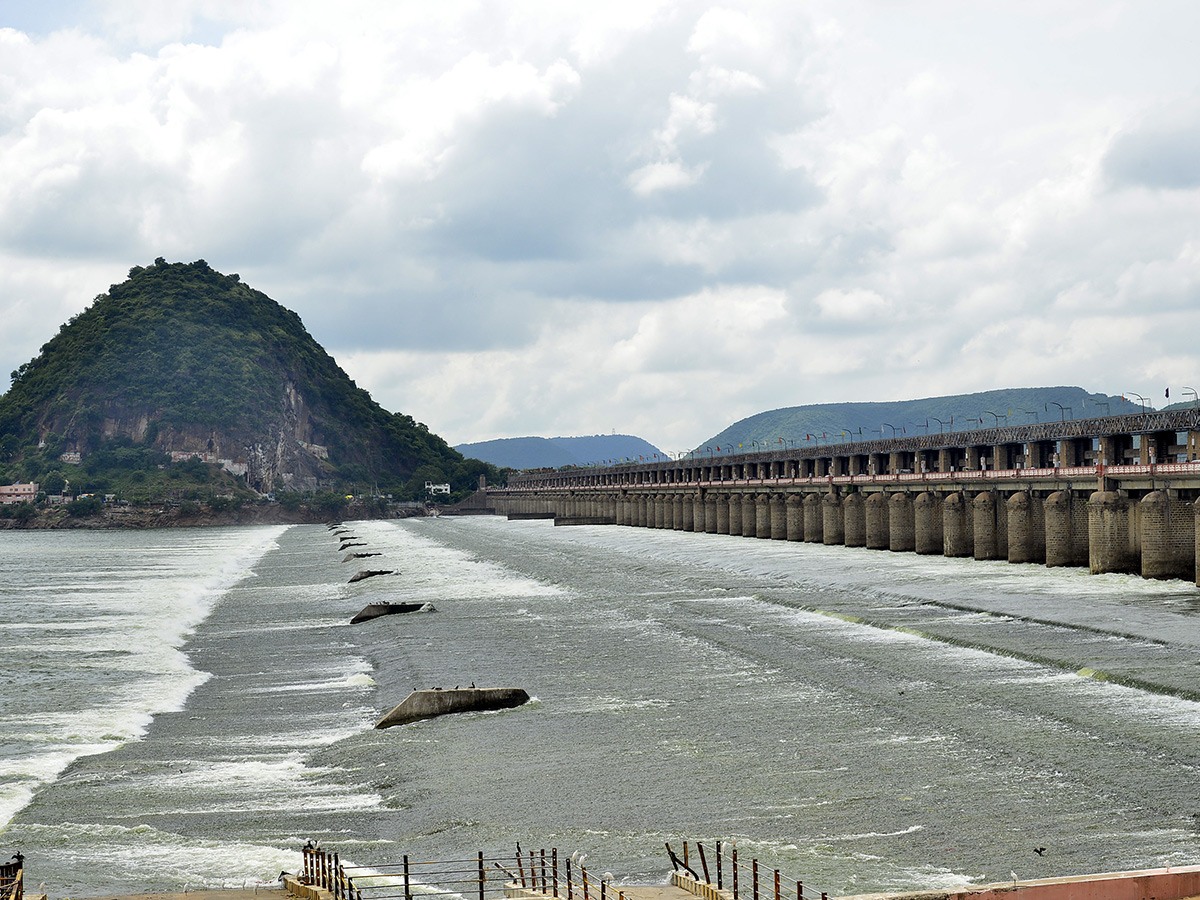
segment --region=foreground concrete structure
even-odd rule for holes
[[[472,688],[464,689],[437,689],[413,691],[402,703],[395,707],[376,723],[375,728],[382,729],[449,714],[465,712],[496,710],[516,707],[528,702],[530,698],[525,690],[517,688]]]
[[[516,474],[505,488],[488,487],[487,504],[501,514],[592,516],[626,526],[727,534],[771,540],[818,543],[1052,566],[1087,566],[1092,573],[1127,572],[1150,578],[1184,578],[1200,585],[1197,548],[1200,489],[1200,410],[1191,409],[915,436],[723,456],[693,453],[679,460]]]

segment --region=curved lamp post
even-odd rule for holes
[[[1061,421],[1065,421],[1065,411],[1072,409],[1069,407],[1064,407],[1060,404],[1054,401],[1050,401],[1046,406],[1048,412],[1048,405],[1054,405],[1060,409],[1060,413]]]
[[[1144,397],[1134,392],[1128,392],[1128,391],[1124,393],[1126,395],[1138,398],[1141,404],[1143,414],[1146,410],[1147,398]]]

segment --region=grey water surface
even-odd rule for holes
[[[87,720],[128,719],[140,685],[153,692],[171,672],[177,699],[141,703],[142,727],[118,729],[37,782],[17,801],[0,847],[19,846],[55,896],[267,882],[296,864],[298,846],[311,837],[358,864],[386,863],[408,852],[428,859],[544,847],[587,852],[590,866],[629,884],[666,878],[665,841],[737,839],[740,854],[835,895],[1199,862],[1200,592],[1186,583],[714,535],[612,527],[554,528],[550,522],[444,518],[347,524],[377,557],[344,563],[335,538],[322,525],[196,533],[199,548],[153,533],[29,537],[24,553],[54,552],[70,565],[64,542],[82,541],[105,565],[80,564],[75,583],[127,585],[128,604],[150,604],[160,572],[142,570],[140,542],[172,566],[193,567],[212,593],[169,650],[144,661],[122,694],[104,647],[61,653],[62,677],[106,685],[78,715]],[[467,686],[523,686],[536,699],[520,709],[447,717],[377,732],[372,723],[415,688]],[[39,687],[6,662],[0,727],[20,756],[21,717],[38,716]],[[366,602],[430,601],[437,610],[347,624]],[[122,614],[117,590],[111,607],[79,613],[82,633]],[[360,562],[399,573],[346,584]],[[245,554],[241,570],[227,568],[234,551]]]

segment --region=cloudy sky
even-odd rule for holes
[[[766,409],[815,402],[893,400],[1005,387],[1071,384],[1109,393],[1139,392],[1157,402],[1200,382],[1200,5],[1192,0],[984,2],[957,0],[820,0],[757,3],[363,0],[0,0],[0,372],[26,362],[63,322],[138,263],[204,258],[298,312],[315,338],[386,408],[411,414],[454,443],[510,436],[633,432],[672,452],[694,446],[735,420]]]

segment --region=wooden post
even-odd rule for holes
[[[571,860],[568,858],[566,862],[566,900],[573,900],[572,875],[572,871]]]
[[[528,887],[525,875],[522,853],[519,842],[518,841],[516,848],[517,866],[522,888]]]
[[[723,889],[722,856],[721,841],[717,840],[716,843],[716,858],[717,884],[718,890]]]
[[[752,892],[753,900],[759,900],[759,884],[758,861],[755,857],[752,861]]]
[[[734,841],[731,854],[731,863],[733,886],[733,896],[734,900],[738,900],[739,894],[738,888],[739,884],[739,876],[737,858],[737,850],[736,843]]]
[[[700,842],[697,842],[697,848],[700,855],[702,865],[702,869],[704,873],[704,880],[706,884],[711,883],[707,861],[703,846]]]
[[[558,885],[558,855],[557,848],[552,848],[551,876],[552,884],[552,895],[557,898],[559,896]]]
[[[404,895],[406,900],[412,900],[410,880],[410,875],[409,858],[407,854],[403,856]]]
[[[485,884],[486,880],[484,864],[484,855],[481,849],[478,853],[478,878],[479,880],[478,895],[479,900],[485,900]]]

